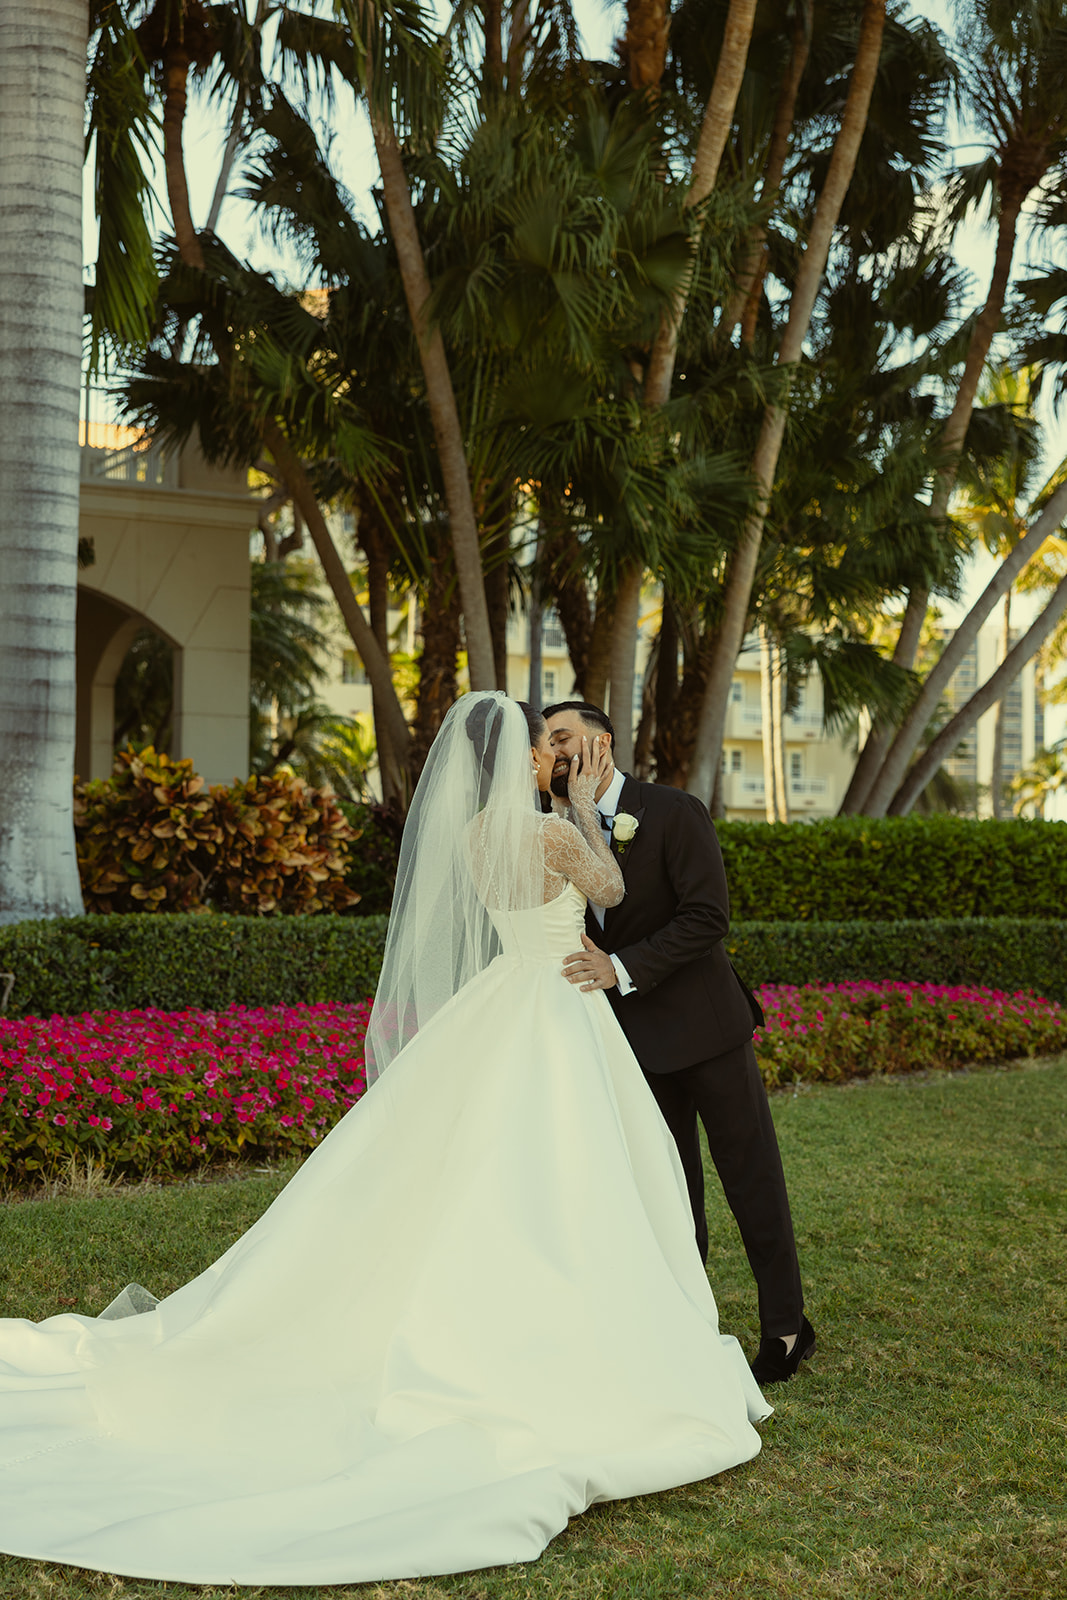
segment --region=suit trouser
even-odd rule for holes
[[[790,1210],[778,1144],[766,1092],[751,1042],[731,1052],[668,1074],[644,1073],[681,1155],[696,1227],[697,1243],[706,1264],[708,1253],[708,1231],[704,1200],[704,1180],[697,1116],[704,1125],[711,1154],[728,1203],[736,1221],[757,1284],[761,1330],[765,1336],[780,1337],[800,1331],[803,1296]]]

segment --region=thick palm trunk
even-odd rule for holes
[[[869,816],[883,816],[891,809],[892,791],[887,794],[887,788],[895,773],[898,787],[903,782],[908,761],[935,712],[953,674],[977,637],[979,630],[995,606],[1008,591],[1023,568],[1047,537],[1056,530],[1067,515],[1067,482],[1059,487],[1037,519],[1006,556],[981,595],[949,640],[941,656],[925,679],[892,744],[863,809]]]
[[[430,324],[427,309],[431,291],[402,157],[392,123],[384,113],[372,111],[371,121],[382,180],[384,198],[408,307],[417,341],[441,468],[463,613],[471,689],[488,691],[496,686],[494,654],[477,527],[463,437],[446,353],[439,328]]]
[[[765,220],[750,229],[746,242],[743,263],[734,292],[725,310],[718,332],[719,340],[728,340],[737,324],[741,324],[742,343],[751,344],[754,338],[763,281],[766,270],[768,219],[782,181],[794,121],[798,92],[810,51],[813,22],[813,0],[803,0],[796,6],[790,56],[781,85],[763,173],[761,197]]]
[[[615,763],[624,770],[632,770],[634,754],[634,715],[635,653],[640,613],[643,569],[639,564],[628,564],[621,575],[615,599],[609,670],[610,685],[609,712],[616,732]]]
[[[889,808],[890,815],[907,815],[941,763],[982,715],[1008,692],[1021,670],[1040,648],[1059,620],[1067,611],[1067,576],[1056,587],[1047,605],[991,677],[949,721],[911,769]]]
[[[47,6],[0,0],[0,373],[3,421],[0,431],[0,744],[4,776],[0,788],[0,923],[83,912],[75,849],[72,786],[75,734],[75,628],[79,494],[78,424],[82,335],[82,179],[87,13],[83,0],[54,0]]]
[[[606,709],[609,682],[615,605],[613,595],[609,597],[601,581],[598,587],[585,674],[584,698],[591,703]]]
[[[957,476],[959,457],[974,408],[981,376],[1003,314],[1022,203],[1045,169],[1043,161],[1032,160],[1030,165],[1013,168],[1010,179],[1002,179],[996,253],[987,298],[973,331],[963,372],[952,409],[938,441],[945,462],[936,476],[931,498],[931,518],[944,520]],[[938,669],[934,668],[890,743],[860,809],[872,817],[884,816],[892,798],[903,778],[939,698],[947,678],[929,687]],[[967,638],[961,656],[975,638],[984,614]],[[929,591],[916,592],[925,613]],[[914,657],[902,665],[913,666]],[[963,626],[970,628],[970,617]]]
[[[183,149],[183,137],[190,58],[188,50],[176,41],[167,45],[163,61],[164,95],[163,128],[164,164],[168,195],[176,241],[182,260],[187,264],[203,270],[204,260],[201,245],[192,219]]]
[[[729,563],[725,587],[723,621],[715,644],[687,786],[690,793],[710,797],[718,768],[733,672],[744,638],[756,568],[787,419],[787,397],[767,407],[752,464],[756,504],[746,521],[738,547]],[[778,366],[795,367],[801,356],[840,210],[853,173],[875,83],[885,23],[886,0],[865,0],[856,60],[839,131],[791,299],[789,317],[777,358]]]
[[[379,750],[379,765],[383,759],[392,759],[392,769],[387,777],[390,785],[404,787],[405,775],[403,768],[410,753],[411,741],[409,730],[393,683],[391,663],[383,650],[354,593],[348,573],[334,542],[302,462],[277,422],[269,418],[262,425],[263,439],[283,475],[307,526],[327,580],[366,672],[376,701],[380,701],[389,750]],[[387,780],[383,769],[383,787]]]

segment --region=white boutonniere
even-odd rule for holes
[[[621,854],[634,837],[640,825],[635,817],[627,813],[620,812],[615,815],[612,824],[612,832],[613,838]]]

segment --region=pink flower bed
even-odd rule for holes
[[[882,981],[841,983],[836,985],[768,986],[758,991],[768,1024],[756,1033],[754,1043],[765,1081],[772,1087],[799,1080],[837,1081],[873,1073],[899,1073],[1057,1053],[1067,1050],[1067,1012],[1060,1005],[1028,993],[1010,994],[967,985],[940,985]]]
[[[130,1172],[177,1172],[235,1154],[277,1158],[306,1152],[359,1097],[365,1087],[363,1044],[371,1004],[325,1004],[247,1008],[233,1006],[222,1012],[109,1012],[0,1022],[0,1172],[11,1167],[28,1173],[55,1165],[73,1153],[97,1153],[107,1166]]]
[[[0,1171],[19,1177],[57,1168],[73,1154],[94,1154],[111,1170],[128,1173],[178,1173],[232,1155],[276,1159],[305,1154],[365,1091],[363,1043],[370,1012],[370,1001],[354,1005],[326,1004],[227,1009],[221,1012],[120,1012],[0,1021]],[[1067,1011],[1030,994],[1011,995],[973,987],[883,983],[763,987],[759,992],[768,1022],[754,1040],[765,1079],[772,1086],[801,1081],[835,1081],[877,1072],[904,1072],[1067,1051]]]

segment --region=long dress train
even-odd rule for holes
[[[571,886],[547,906],[512,917],[505,952],[443,1008],[324,1141],[260,1220],[210,1268],[148,1312],[113,1322],[77,1315],[0,1322],[0,1548],[9,1553],[138,1576],[200,1582],[322,1584],[446,1573],[534,1559],[571,1516],[598,1501],[664,1490],[738,1465],[760,1449],[752,1422],[770,1414],[735,1340],[718,1334],[716,1308],[694,1245],[689,1207],[676,1151],[603,993],[582,994],[560,976],[560,957],[578,947],[585,898]]]

